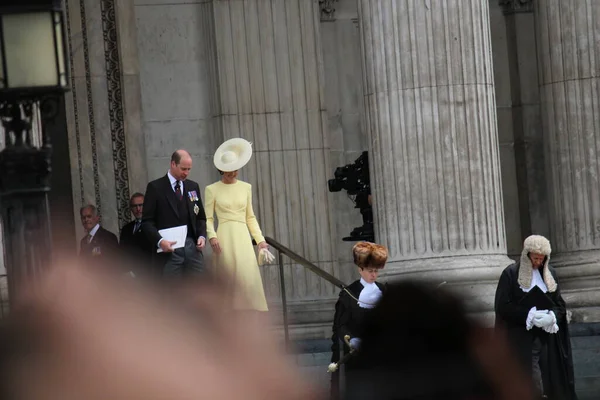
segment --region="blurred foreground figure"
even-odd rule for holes
[[[99,275],[92,271],[66,267],[53,270],[43,281],[31,287],[30,293],[17,300],[9,318],[0,322],[0,398],[4,400],[58,399],[63,400],[101,400],[205,399],[216,400],[289,399],[308,400],[316,398],[311,386],[300,377],[280,352],[267,324],[252,315],[228,312],[216,306],[223,303],[218,287],[196,282],[183,283],[168,288],[177,290],[150,292],[149,285],[137,285],[137,281],[112,278],[106,274]]]
[[[549,264],[551,249],[550,243],[544,236],[532,235],[525,239],[522,253],[519,261],[504,270],[498,284],[495,301],[496,325],[503,327],[512,346],[526,370],[532,377],[539,394],[551,400],[576,400],[570,338],[566,316],[566,304],[561,295],[557,277],[554,270]]]
[[[532,384],[517,363],[503,338],[494,334],[493,329],[486,329],[469,319],[460,301],[445,291],[428,287],[417,283],[404,282],[389,285],[378,304],[365,320],[363,327],[361,346],[354,356],[355,367],[349,380],[344,398],[348,400],[368,399],[389,400],[534,400]]]

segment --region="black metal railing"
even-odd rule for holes
[[[343,290],[347,285],[337,278],[325,271],[306,259],[270,237],[264,237],[267,243],[278,251],[279,274],[281,295],[285,344],[287,349],[289,342],[289,333],[287,307],[287,302],[284,273],[284,266],[283,257],[284,255],[334,285]]]

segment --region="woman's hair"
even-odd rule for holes
[[[387,248],[378,244],[367,242],[359,242],[353,246],[353,255],[354,263],[360,268],[365,268],[370,267],[379,269],[384,268],[386,261],[387,263],[388,253]]]

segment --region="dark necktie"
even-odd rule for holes
[[[133,232],[134,234],[138,232],[141,226],[141,220],[136,220],[136,222],[134,228],[134,232]]]
[[[182,194],[181,190],[180,181],[178,180],[177,179],[175,189],[175,193],[178,199],[181,200],[182,198]]]

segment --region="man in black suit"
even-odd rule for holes
[[[81,239],[79,257],[88,262],[99,263],[101,262],[105,264],[114,256],[118,250],[118,243],[116,235],[100,226],[100,216],[98,215],[97,208],[93,205],[89,204],[81,207],[80,214],[82,225],[87,234]]]
[[[171,157],[170,169],[166,175],[149,183],[147,187],[143,207],[142,228],[150,241],[158,248],[162,249],[163,253],[159,254],[164,262],[163,275],[168,277],[175,276],[181,276],[184,272],[199,276],[203,271],[203,263],[202,250],[205,246],[206,228],[206,218],[198,184],[193,181],[187,179],[192,167],[192,158],[186,150],[176,150]],[[187,226],[187,237],[183,248],[172,249],[175,242],[163,239],[158,231],[163,229],[177,227],[183,225]]]
[[[121,228],[119,243],[120,248],[125,256],[126,261],[131,264],[130,266],[137,274],[150,275],[155,275],[152,266],[152,256],[156,251],[156,247],[149,241],[142,228],[142,214],[144,199],[144,194],[137,192],[132,195],[130,201],[130,209],[135,219]]]

